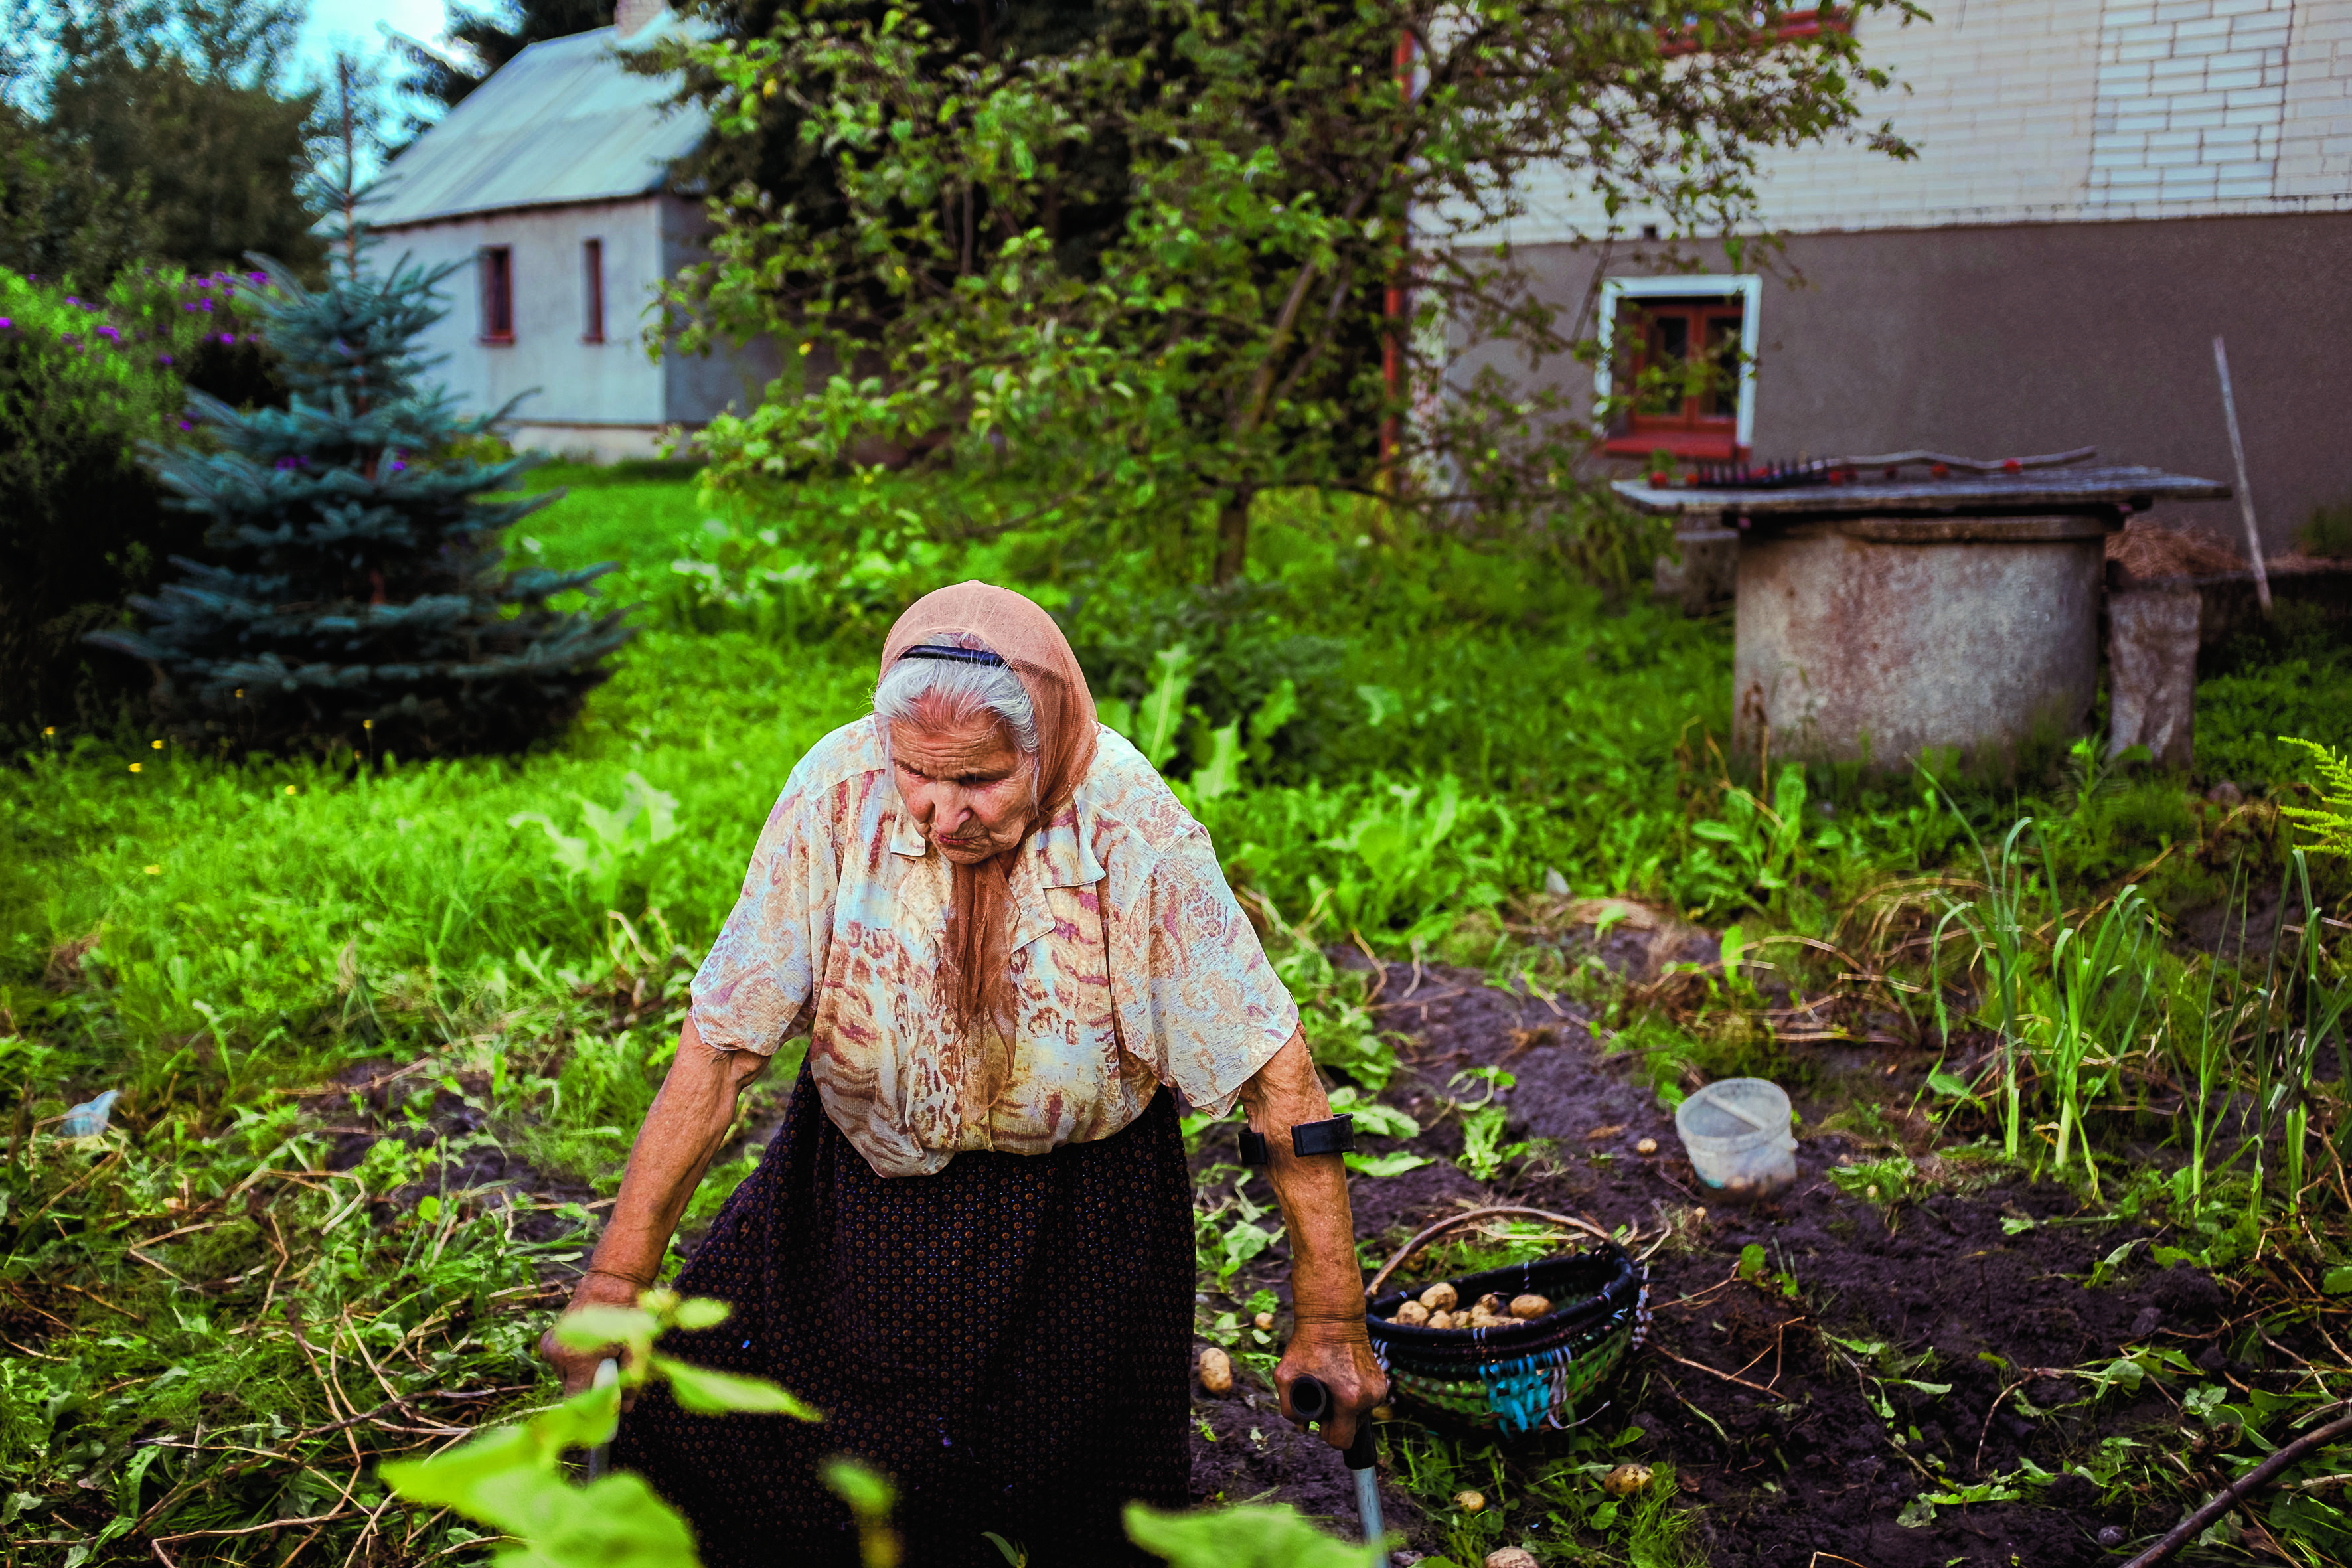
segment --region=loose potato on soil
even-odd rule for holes
[[[1654,1138],[1644,1137],[1636,1143],[1636,1153],[1644,1156],[1654,1155],[1658,1150],[1658,1143]]]
[[[1433,1312],[1454,1310],[1460,1300],[1455,1289],[1450,1282],[1441,1281],[1429,1287],[1422,1292],[1419,1298],[1420,1304]]]
[[[1530,1552],[1520,1547],[1504,1547],[1487,1554],[1484,1561],[1484,1568],[1540,1568],[1539,1561]]]
[[[1528,1293],[1514,1298],[1509,1305],[1510,1315],[1517,1320],[1531,1320],[1548,1315],[1553,1309],[1548,1298],[1538,1294]]]
[[[1615,1468],[1603,1478],[1602,1487],[1612,1498],[1626,1498],[1645,1490],[1652,1481],[1653,1472],[1649,1467],[1635,1463],[1627,1463]]]
[[[1255,1315],[1253,1321],[1255,1327],[1260,1331],[1271,1331],[1275,1327],[1276,1321],[1275,1314],[1269,1311],[1262,1311]]]
[[[1456,1507],[1464,1512],[1474,1514],[1483,1511],[1486,1506],[1486,1501],[1482,1493],[1473,1490],[1465,1490],[1454,1495],[1454,1501]]]
[[[1202,1388],[1212,1395],[1223,1395],[1233,1391],[1234,1381],[1230,1357],[1224,1350],[1213,1346],[1202,1351],[1198,1363],[1198,1376]]]

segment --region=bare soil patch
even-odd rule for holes
[[[1438,1161],[1400,1177],[1353,1181],[1359,1237],[1396,1241],[1440,1215],[1480,1204],[1517,1203],[1675,1235],[1650,1261],[1654,1326],[1599,1420],[1643,1428],[1633,1455],[1672,1462],[1699,1514],[1701,1552],[1717,1568],[1807,1568],[1818,1552],[1872,1568],[2092,1564],[2169,1527],[2181,1510],[2173,1499],[2070,1473],[2118,1436],[2172,1452],[2185,1485],[2217,1486],[2219,1452],[2155,1381],[2084,1404],[2095,1385],[2071,1370],[2107,1364],[2127,1345],[2169,1346],[2241,1388],[2263,1381],[2267,1366],[2230,1358],[2245,1328],[2234,1298],[2259,1287],[2150,1265],[2143,1244],[2092,1287],[2093,1273],[2126,1242],[2163,1240],[2161,1232],[2084,1208],[2073,1193],[2047,1184],[1959,1179],[1913,1202],[1875,1202],[1841,1191],[1825,1173],[1840,1161],[1885,1157],[1849,1134],[1803,1135],[1836,1106],[1871,1100],[1899,1114],[1931,1063],[1905,1047],[1832,1047],[1811,1059],[1813,1083],[1794,1096],[1801,1117],[1799,1182],[1777,1201],[1743,1207],[1708,1191],[1682,1157],[1670,1117],[1626,1058],[1608,1057],[1581,1010],[1489,987],[1477,973],[1398,966],[1381,987],[1392,1025],[1414,1035],[1406,1065],[1380,1098],[1423,1119],[1427,1130],[1406,1145]],[[1244,1382],[1233,1396],[1195,1398],[1194,1494],[1236,1500],[1271,1492],[1353,1534],[1353,1499],[1336,1453],[1284,1427],[1268,1394]],[[1508,1137],[1553,1140],[1552,1156],[1485,1187],[1462,1172],[1459,1118],[1435,1118],[1454,1073],[1493,1064],[1510,1069]],[[2007,1500],[1938,1506],[1928,1519],[1913,1500],[2016,1475],[2025,1460],[2059,1478]],[[1423,1552],[1438,1548],[1439,1528],[1391,1485],[1390,1520]],[[1559,1440],[1535,1437],[1509,1447],[1514,1470],[1558,1461]],[[1755,1243],[1771,1259],[1761,1282],[1736,1278],[1742,1248]],[[1283,1272],[1278,1246],[1251,1273],[1273,1285]],[[1923,1140],[1911,1151],[1936,1170]],[[1231,1152],[1204,1147],[1204,1165]]]

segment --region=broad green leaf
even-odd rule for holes
[[[2329,1268],[2323,1275],[2322,1289],[2325,1293],[2331,1295],[2340,1295],[2352,1293],[2352,1265],[2344,1265]]]
[[[1251,749],[1263,759],[1276,733],[1297,713],[1299,706],[1296,683],[1286,677],[1280,680],[1250,717],[1248,728]]]
[[[653,1316],[637,1309],[591,1304],[567,1312],[558,1319],[554,1331],[559,1342],[571,1350],[588,1351],[610,1344],[646,1343],[661,1327]]]
[[[1249,1505],[1182,1513],[1163,1513],[1139,1503],[1130,1503],[1123,1514],[1129,1539],[1148,1552],[1182,1568],[1365,1568],[1380,1559],[1385,1548],[1340,1542],[1314,1527],[1292,1505]]]
[[[731,1313],[731,1307],[728,1302],[704,1298],[697,1298],[682,1301],[675,1314],[676,1325],[680,1329],[689,1331],[706,1330],[725,1321]]]
[[[605,1477],[584,1487],[536,1490],[529,1500],[538,1511],[529,1528],[508,1528],[518,1542],[497,1553],[494,1568],[695,1568],[698,1562],[691,1530],[637,1475],[624,1473]]]
[[[698,1366],[656,1353],[651,1357],[654,1371],[667,1379],[679,1407],[692,1414],[716,1415],[732,1412],[776,1413],[812,1422],[823,1420],[822,1413],[782,1388],[768,1381]]]
[[[1376,1156],[1352,1152],[1342,1156],[1345,1165],[1350,1172],[1374,1178],[1394,1177],[1435,1162],[1432,1157],[1400,1151]]]
[[[1970,1092],[1969,1085],[1962,1079],[1948,1071],[1938,1069],[1929,1074],[1926,1083],[1936,1093],[1957,1098],[1966,1098]]]
[[[887,1477],[846,1458],[829,1460],[821,1468],[823,1482],[862,1518],[887,1517],[895,1500],[895,1488]]]
[[[1351,1117],[1356,1131],[1377,1136],[1411,1138],[1419,1134],[1421,1127],[1417,1120],[1402,1110],[1370,1100],[1353,1086],[1344,1086],[1331,1092],[1328,1102],[1334,1114],[1345,1114]]]
[[[1151,690],[1145,698],[1137,717],[1140,738],[1135,742],[1155,769],[1161,767],[1173,752],[1196,660],[1187,645],[1180,644],[1155,653],[1154,660],[1158,672]]]
[[[1241,785],[1240,766],[1243,753],[1239,736],[1240,721],[1236,721],[1209,732],[1210,755],[1197,766],[1190,783],[1195,794],[1205,799],[1214,799],[1233,792]]]

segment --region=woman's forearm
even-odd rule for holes
[[[741,1087],[765,1068],[768,1058],[751,1051],[719,1051],[703,1045],[690,1018],[683,1028],[676,1057],[635,1142],[612,1215],[591,1260],[590,1270],[650,1286],[657,1275],[661,1258],[698,1185],[731,1127]]]
[[[1344,1164],[1333,1154],[1299,1159],[1291,1149],[1290,1128],[1328,1118],[1332,1114],[1302,1033],[1297,1033],[1242,1091],[1252,1129],[1265,1136],[1271,1162],[1267,1175],[1284,1218],[1292,1255],[1293,1311],[1299,1322],[1360,1324],[1364,1311],[1360,1267],[1356,1255]]]

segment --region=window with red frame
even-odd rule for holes
[[[1613,335],[1618,370],[1613,383],[1632,402],[1603,449],[1612,454],[1643,456],[1661,448],[1681,458],[1730,460],[1738,458],[1738,418],[1744,306],[1739,297],[1717,297],[1686,300],[1649,298],[1626,301]]]
[[[507,344],[514,342],[513,276],[510,247],[488,247],[479,251],[478,266],[480,289],[480,340],[486,343]]]
[[[583,242],[583,256],[585,309],[583,342],[592,344],[603,343],[605,340],[604,259],[601,238],[589,238]]]

